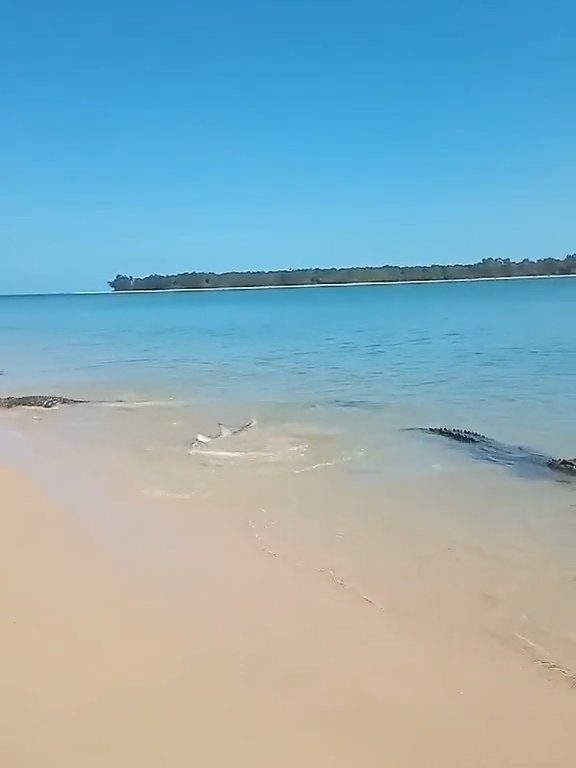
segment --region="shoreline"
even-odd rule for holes
[[[387,281],[307,284],[282,285],[243,286],[194,288],[176,288],[147,290],[143,289],[138,289],[122,291],[107,290],[97,291],[73,291],[69,292],[0,294],[0,298],[25,297],[60,296],[104,295],[148,294],[169,293],[241,291],[321,288],[375,286],[414,285],[448,283],[489,282],[523,280],[548,280],[568,278],[576,278],[576,274],[567,274],[565,275],[531,275],[469,278]]]
[[[331,561],[296,562],[277,509],[274,519],[242,497],[231,480],[218,481],[218,494],[146,498],[133,494],[146,467],[135,477],[132,466],[95,448],[90,430],[65,437],[47,420],[3,443],[0,459],[0,514],[4,532],[0,558],[9,578],[0,579],[5,621],[4,640],[11,662],[0,712],[10,731],[0,739],[0,757],[23,768],[88,768],[195,764],[287,768],[306,766],[379,768],[388,761],[401,768],[419,768],[431,759],[447,768],[538,764],[558,768],[571,768],[576,757],[573,729],[576,707],[573,689],[559,674],[535,663],[531,648],[496,641],[464,627],[461,616],[450,630],[445,624],[448,591],[453,581],[435,541],[424,536],[426,550],[400,544],[412,525],[371,542],[378,561],[387,563],[382,594],[360,593],[365,578],[342,563],[330,572]],[[466,564],[467,584],[477,571],[474,559]],[[353,555],[353,531],[346,531],[347,548]],[[115,434],[107,427],[108,446],[116,447]],[[467,602],[463,605],[470,616],[478,610]],[[425,498],[416,493],[411,501],[423,504]],[[311,476],[301,475],[308,490]],[[539,728],[525,728],[536,719]]]

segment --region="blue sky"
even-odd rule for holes
[[[576,252],[576,45],[576,5],[572,0],[483,2],[478,0],[317,2],[254,0],[210,2],[127,0],[86,3],[69,0],[0,1],[0,292],[99,289],[119,271],[136,275],[158,272],[469,261],[485,257],[535,258]]]

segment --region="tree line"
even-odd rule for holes
[[[144,277],[135,277],[119,274],[108,283],[114,291],[220,288],[232,288],[274,286],[278,287],[332,284],[451,280],[509,277],[576,275],[576,252],[561,259],[548,258],[535,261],[527,259],[518,262],[507,259],[497,259],[489,258],[473,264],[440,265],[403,267],[389,265],[378,267],[296,269],[292,270],[218,273],[208,272],[190,272],[171,275],[154,274]]]

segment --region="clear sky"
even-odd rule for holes
[[[102,289],[117,272],[139,275],[157,272],[470,261],[485,257],[559,257],[576,250],[576,3],[572,0],[348,0],[209,0],[97,0],[0,0],[0,292]]]

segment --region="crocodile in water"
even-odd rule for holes
[[[0,408],[9,409],[17,407],[33,407],[52,408],[61,405],[69,405],[85,403],[89,401],[59,396],[39,395],[29,395],[31,396],[6,397],[0,398]]]
[[[576,477],[576,458],[554,458],[526,447],[510,445],[493,439],[479,433],[464,429],[448,427],[431,427],[417,430],[423,432],[441,436],[457,442],[467,444],[474,457],[507,466],[519,473],[526,476],[535,477],[549,476],[549,470],[558,473],[562,473]]]

